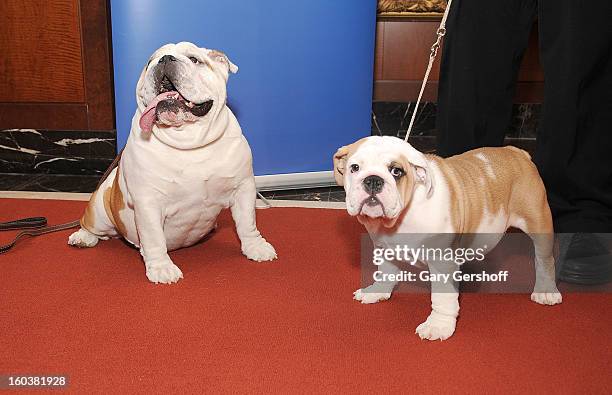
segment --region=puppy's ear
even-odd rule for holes
[[[405,155],[401,155],[397,159],[394,164],[399,165],[405,173],[397,182],[397,188],[404,203],[404,207],[408,206],[412,198],[414,187],[416,181],[416,177],[413,170],[414,166],[407,158]]]
[[[334,171],[334,176],[336,181],[339,186],[344,186],[344,176],[346,168],[346,164],[348,159],[357,149],[368,138],[366,137],[351,144],[342,147],[337,150],[333,157]]]
[[[336,182],[339,186],[344,186],[344,176],[346,168],[346,164],[349,152],[349,146],[343,146],[337,150],[337,152],[333,155],[334,175]]]
[[[238,72],[238,66],[231,62],[225,53],[222,52],[217,50],[209,50],[208,54],[212,59],[213,61],[220,62],[226,65],[227,66],[229,71],[234,74]]]
[[[420,152],[407,143],[406,144],[406,149],[404,153],[408,161],[414,168],[415,181],[424,184],[427,192],[427,198],[432,197],[434,186],[434,177],[427,160],[426,161],[425,155]]]
[[[427,192],[427,198],[430,198],[432,196],[434,188],[433,178],[433,174],[429,167],[430,166],[425,167],[415,166],[415,175],[417,182],[420,182],[424,184]]]

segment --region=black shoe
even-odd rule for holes
[[[560,243],[560,256],[557,265],[557,279],[564,282],[585,285],[605,284],[612,280],[612,255],[610,250],[604,246],[596,234],[588,233],[575,233],[573,234],[563,234]]]

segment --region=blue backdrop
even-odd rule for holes
[[[376,0],[145,0],[111,0],[111,8],[116,114],[119,147],[125,145],[135,107],[135,86],[140,73],[151,53],[166,42],[191,41],[200,46],[222,50],[241,70],[230,78],[227,101],[238,118],[253,151],[255,174],[260,175],[331,170],[331,156],[337,148],[369,134],[372,91]]]

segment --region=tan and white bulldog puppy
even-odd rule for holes
[[[347,211],[365,226],[375,246],[393,247],[400,234],[448,234],[450,244],[455,234],[487,234],[488,252],[492,249],[509,227],[515,227],[530,235],[535,245],[536,279],[532,300],[540,304],[551,305],[561,303],[562,298],[556,286],[553,252],[554,241],[552,220],[544,186],[537,169],[525,151],[512,147],[478,149],[446,159],[433,155],[424,155],[399,138],[372,136],[340,148],[333,157],[336,182],[345,187]],[[448,339],[454,332],[459,311],[457,284],[452,283],[449,288],[436,292],[432,285],[432,311],[427,320],[416,328],[416,333],[424,340]],[[366,303],[374,303],[388,299],[397,282],[381,281],[354,292],[354,299]],[[454,262],[422,262],[428,265],[431,273],[452,272],[458,269]],[[400,272],[392,262],[385,261],[379,268],[383,273],[391,274]]]
[[[276,258],[276,251],[261,235],[256,226],[255,213],[256,192],[250,148],[233,113],[226,104],[226,85],[230,71],[235,74],[237,67],[221,52],[198,47],[191,42],[163,45],[152,56],[142,72],[136,87],[137,110],[133,118],[130,135],[119,164],[93,194],[81,220],[81,229],[70,236],[68,244],[81,247],[93,247],[102,239],[120,236],[139,248],[144,260],[147,278],[153,283],[174,283],[184,276],[170,258],[167,251],[194,245],[215,228],[217,216],[223,208],[230,208],[241,243],[243,254],[254,261],[268,261]]]

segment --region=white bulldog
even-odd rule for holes
[[[334,156],[334,170],[337,183],[345,187],[347,211],[365,226],[376,247],[395,248],[400,244],[402,234],[410,234],[417,247],[426,242],[431,234],[440,234],[447,247],[457,242],[456,234],[481,234],[491,251],[509,227],[515,227],[527,233],[534,241],[536,260],[536,280],[531,299],[539,304],[552,305],[562,302],[562,298],[556,286],[553,252],[554,239],[551,213],[548,205],[544,186],[537,169],[526,152],[514,147],[477,149],[448,159],[423,154],[404,141],[394,137],[376,137],[365,138],[339,149]],[[428,261],[429,273],[451,275],[447,285],[432,282],[432,311],[427,320],[416,328],[416,333],[424,340],[448,339],[454,332],[459,311],[457,284],[452,280],[452,273],[459,268],[454,262]],[[362,303],[374,303],[389,299],[397,281],[378,281],[368,287],[354,292],[354,298]],[[399,272],[393,261],[385,261],[379,268],[388,278]],[[479,245],[483,241],[473,238],[469,247]],[[421,233],[424,240],[418,240]]]
[[[81,229],[71,235],[68,244],[80,247],[93,247],[102,239],[120,236],[139,248],[144,260],[147,278],[153,283],[174,283],[184,276],[170,258],[167,251],[194,245],[215,228],[217,216],[223,208],[230,208],[242,246],[242,253],[254,261],[268,261],[277,258],[275,250],[261,235],[256,226],[255,213],[256,192],[250,148],[233,113],[226,105],[226,85],[229,73],[235,73],[239,69],[221,52],[198,47],[191,42],[163,45],[150,58],[139,79],[136,89],[137,109],[133,118],[130,135],[119,164],[93,194],[80,221]]]

